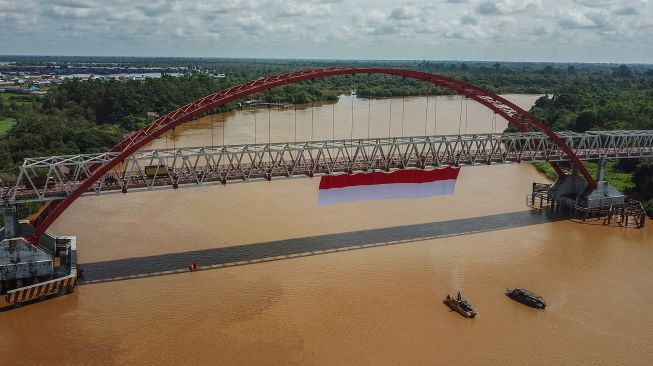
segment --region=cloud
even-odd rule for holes
[[[541,8],[540,0],[498,0],[493,2],[483,2],[477,5],[476,10],[477,13],[483,15],[497,15],[521,13],[527,11],[534,12]]]
[[[222,0],[215,2],[200,0],[149,0],[145,2],[122,0],[0,0],[0,43],[4,54],[70,54],[192,56],[323,58],[386,58],[503,59],[528,60],[546,58],[555,55],[577,61],[653,61],[653,5],[644,0],[632,0],[627,3],[617,0],[366,0],[353,1],[335,0]]]
[[[143,3],[136,6],[137,9],[143,12],[144,15],[150,17],[155,17],[167,13],[172,9],[174,4],[170,2],[164,1],[157,1],[159,2]]]
[[[618,3],[618,1],[610,0],[573,0],[574,3],[581,5],[585,7],[598,8],[603,8]]]
[[[637,8],[630,6],[621,6],[616,9],[615,10],[615,14],[620,15],[629,16],[633,16],[640,15],[639,9],[638,11]]]
[[[461,17],[460,24],[465,25],[477,25],[479,22],[478,18],[469,15],[465,15]]]
[[[63,7],[76,8],[90,8],[91,6],[88,2],[80,0],[53,0],[49,2],[50,5],[54,5]]]
[[[476,12],[479,14],[484,15],[493,15],[502,14],[502,11],[498,8],[496,4],[491,2],[480,3],[476,8]]]
[[[613,29],[613,23],[607,19],[607,14],[602,11],[597,11],[592,9],[592,10],[581,11],[577,10],[573,10],[564,14],[560,14],[560,19],[558,23],[562,28],[570,30],[589,29],[596,31],[604,32]]]
[[[397,20],[408,20],[416,18],[420,16],[420,10],[417,8],[409,6],[404,6],[402,7],[394,8],[390,14],[390,18]]]

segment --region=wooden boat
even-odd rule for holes
[[[521,288],[517,288],[513,289],[506,289],[506,295],[512,299],[523,304],[533,308],[542,309],[546,308],[546,303],[542,297],[535,293],[531,291]]]
[[[462,298],[459,291],[455,298],[450,296],[449,293],[443,301],[443,303],[446,305],[452,310],[456,311],[464,317],[469,318],[473,318],[478,314],[473,308],[471,304],[466,300]]]

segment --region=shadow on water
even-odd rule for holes
[[[189,251],[183,252],[80,264],[86,272],[84,284],[117,281],[187,272],[188,263],[196,261],[202,270],[282,260],[329,253],[437,239],[534,225],[569,219],[561,214],[549,215],[547,211],[528,210],[524,211],[445,221],[348,232],[241,245],[237,246]]]

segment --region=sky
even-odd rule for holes
[[[450,60],[653,63],[653,7],[648,0],[615,1],[611,0],[394,0],[185,0],[181,1],[161,0],[0,0],[0,54],[28,55],[151,56],[334,59]]]

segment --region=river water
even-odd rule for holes
[[[74,294],[0,313],[0,347],[6,364],[96,365],[109,364],[185,364],[438,365],[649,365],[653,364],[653,319],[648,315],[653,289],[653,223],[642,229],[601,226],[596,220],[582,223],[551,217],[524,207],[533,181],[545,181],[529,164],[462,168],[454,195],[417,200],[367,201],[316,208],[317,178],[202,187],[79,199],[50,229],[55,234],[77,235],[79,259],[90,283],[79,287]],[[507,123],[479,105],[452,97],[437,98],[417,98],[369,100],[344,96],[335,104],[323,104],[282,111],[262,109],[231,112],[194,121],[151,144],[151,148],[207,145],[227,143],[252,143],[295,139],[366,137],[379,136],[401,135],[402,119],[404,135],[442,133],[501,131]],[[544,311],[532,310],[505,297],[506,287],[527,287],[545,296],[549,305]],[[460,290],[479,310],[477,319],[464,319],[441,304],[444,295]],[[517,104],[528,109],[538,96],[508,95]],[[183,268],[194,259],[206,270],[188,274]]]

